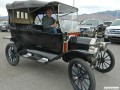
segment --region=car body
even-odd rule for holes
[[[117,20],[114,20],[110,26],[106,28],[105,33],[105,34],[104,37],[105,35],[104,40],[107,41],[116,42],[120,42],[120,19],[115,19]]]
[[[2,32],[5,31],[9,31],[9,28],[8,21],[1,21],[0,24],[0,29]]]
[[[104,31],[105,31],[105,27],[102,20],[98,19],[88,19],[83,21],[82,21],[79,27],[80,29],[80,33],[82,31],[84,35],[85,36],[92,37],[96,36],[95,35],[97,31],[98,36],[103,35]]]
[[[112,21],[104,21],[104,25],[106,25],[106,27],[110,26],[112,23]]]
[[[98,38],[95,38],[81,37],[79,32],[77,29],[77,19],[78,8],[73,7],[59,2],[54,1],[54,2],[35,1],[31,0],[33,1],[16,1],[10,4],[7,4],[6,7],[8,11],[11,36],[12,37],[8,38],[13,43],[8,43],[5,50],[7,60],[10,65],[15,66],[17,65],[19,61],[19,57],[30,58],[35,61],[43,63],[43,64],[47,64],[53,61],[62,59],[65,62],[69,63],[68,68],[68,73],[70,81],[73,86],[74,90],[96,90],[96,84],[94,75],[90,67],[91,66],[95,67],[97,71],[104,72],[109,72],[114,67],[114,57],[111,52],[107,49],[107,43],[103,42],[100,42]],[[56,21],[58,25],[57,29],[57,33],[52,33],[44,32],[44,27],[43,29],[42,23],[36,25],[36,24],[35,20],[39,21],[35,18],[39,16],[39,20],[41,23],[43,17],[46,13],[47,8],[52,8],[53,12],[53,15],[56,16]],[[101,60],[105,60],[106,59],[101,59],[100,52],[108,53],[110,57],[110,61],[113,62],[112,64],[105,69],[100,67],[99,63],[101,63]],[[81,89],[80,84],[76,85],[76,80],[81,83],[88,78],[88,83],[85,88],[83,84],[82,87],[85,89]]]

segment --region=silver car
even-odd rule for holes
[[[3,31],[1,32],[5,31],[9,31],[9,28],[8,21],[1,21],[0,24],[0,31]]]
[[[94,37],[96,33],[99,35],[103,35],[103,34],[105,30],[105,28],[103,24],[103,21],[99,19],[89,19],[85,20],[81,23],[79,27],[80,31],[81,33],[82,31],[83,36]]]
[[[105,36],[104,34],[105,38],[104,36],[104,41],[119,42],[120,42],[120,19],[116,19],[116,20],[112,22],[112,24],[108,27],[107,27],[105,31]]]

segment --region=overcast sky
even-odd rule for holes
[[[86,14],[93,13],[101,11],[112,10],[120,10],[120,0],[75,0],[74,6],[78,8],[79,8],[79,14]],[[7,16],[7,12],[5,4],[6,5],[8,3],[10,3],[14,1],[26,1],[24,0],[1,0],[0,3],[0,16]],[[69,5],[73,5],[73,0],[41,0],[44,1],[59,1],[65,3]]]

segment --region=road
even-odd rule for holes
[[[20,62],[17,66],[13,66],[9,65],[6,59],[5,54],[5,48],[6,46],[10,41],[6,39],[3,39],[3,37],[11,35],[9,34],[11,33],[4,32],[0,32],[0,90],[73,90],[72,86],[69,80],[68,75],[67,68],[68,70],[68,64],[64,62],[61,60],[55,61],[46,65],[32,61],[32,60],[24,58],[20,58]],[[119,60],[120,52],[120,44],[110,44],[108,47],[113,53],[115,55],[116,63],[114,68],[111,72],[107,73],[101,73],[95,70],[93,70],[96,80],[96,90],[104,90],[104,87],[109,86],[119,86],[120,88],[120,58]],[[108,90],[107,88],[106,90]]]

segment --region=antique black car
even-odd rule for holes
[[[107,50],[107,44],[104,42],[100,42],[99,39],[95,38],[81,37],[79,31],[78,29],[77,31],[77,21],[76,23],[78,9],[74,7],[58,2],[52,2],[32,1],[15,1],[15,2],[5,5],[8,11],[10,28],[11,36],[9,39],[12,42],[7,45],[5,50],[7,61],[8,61],[10,65],[15,66],[19,63],[19,58],[22,57],[29,58],[35,61],[47,64],[53,61],[57,60],[61,60],[61,59],[67,63],[69,63],[68,68],[68,73],[70,81],[72,85],[75,90],[96,90],[96,84],[94,75],[92,69],[94,68],[99,71],[105,73],[110,71],[114,68],[115,61],[114,57],[112,53],[108,48]],[[57,29],[57,33],[50,33],[44,32],[44,29],[42,23],[42,19],[45,14],[46,16],[46,8],[51,7],[53,11],[53,17],[55,18],[58,25]]]

